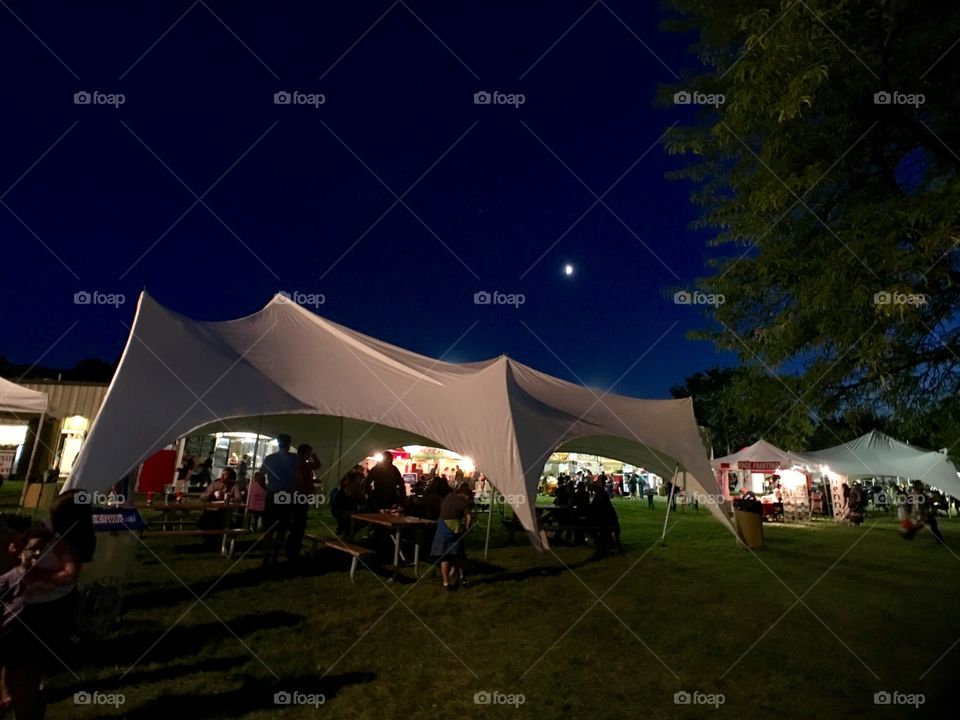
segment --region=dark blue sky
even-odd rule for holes
[[[77,3],[50,10],[37,3],[13,2],[0,11],[0,66],[3,98],[0,227],[5,268],[0,353],[17,362],[69,366],[83,357],[115,358],[122,351],[138,292],[144,287],[163,304],[195,318],[227,319],[254,312],[278,289],[325,295],[321,315],[429,356],[469,361],[506,353],[543,370],[605,389],[647,353],[615,387],[618,392],[657,397],[692,372],[722,362],[709,344],[689,342],[684,333],[704,322],[697,308],[674,305],[666,290],[705,273],[705,237],[686,229],[694,215],[687,185],[663,179],[677,161],[666,156],[657,141],[673,122],[690,120],[688,112],[653,107],[657,87],[693,63],[685,39],[659,32],[660,8],[656,2],[395,3],[388,1],[351,3]],[[118,309],[74,304],[74,292],[124,293],[128,302]],[[520,107],[474,104],[474,93],[485,90],[526,95]],[[522,307],[475,305],[478,290],[524,294]],[[124,94],[122,107],[74,104],[76,91]],[[321,107],[273,104],[277,91],[324,94]],[[632,170],[571,229],[586,210],[636,162]],[[560,274],[567,261],[577,268],[571,279]]]

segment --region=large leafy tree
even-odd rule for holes
[[[809,415],[789,412],[793,401],[790,392],[785,392],[780,380],[795,385],[796,380],[788,377],[776,379],[751,367],[716,368],[690,375],[683,383],[670,388],[673,397],[693,397],[695,414],[699,422],[707,428],[714,454],[720,456],[735,452],[762,437],[776,445],[798,451],[806,447],[807,439],[816,431]]]
[[[709,229],[720,256],[699,289],[723,294],[726,302],[715,309],[713,326],[701,333],[771,377],[782,379],[782,393],[791,399],[782,422],[866,412],[896,420],[907,437],[933,434],[946,447],[960,437],[960,404],[952,399],[960,388],[960,259],[956,248],[960,235],[960,44],[960,5],[938,0],[667,0],[669,29],[699,34],[694,50],[703,67],[663,93],[668,103],[681,90],[725,95],[720,106],[701,106],[694,121],[677,127],[666,137],[667,150],[689,159],[677,177],[695,182],[694,200],[703,211],[698,226]]]

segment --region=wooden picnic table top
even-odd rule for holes
[[[360,522],[379,525],[392,528],[398,528],[403,526],[414,527],[423,527],[436,525],[436,521],[423,518],[419,518],[405,515],[397,515],[386,513],[355,513],[350,518]]]
[[[199,502],[193,501],[194,502],[166,503],[136,503],[137,509],[150,509],[162,512],[168,512],[178,510],[182,511],[205,510],[241,510],[245,508],[245,505],[236,503],[228,504],[222,501]]]

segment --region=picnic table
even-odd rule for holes
[[[136,503],[135,507],[140,510],[152,510],[160,513],[159,525],[175,525],[182,529],[185,522],[185,515],[193,511],[225,511],[244,510],[246,506],[242,503],[229,503],[222,501],[191,501],[187,502]],[[172,520],[166,519],[172,514],[176,515],[176,519]]]
[[[136,503],[136,508],[143,510],[152,510],[160,513],[160,520],[156,523],[162,530],[144,532],[144,537],[175,536],[222,536],[221,553],[223,557],[231,557],[237,535],[244,534],[244,530],[231,528],[232,512],[246,510],[244,503],[230,503],[223,501],[191,501],[185,502]],[[194,511],[205,512],[227,512],[223,529],[201,529],[196,527],[184,528],[188,521],[187,514]],[[167,518],[171,515],[176,515],[172,520]],[[230,541],[228,549],[228,537]]]
[[[545,505],[535,505],[534,507],[538,529],[542,529],[546,524],[556,523],[556,512],[567,510],[569,506]],[[514,512],[510,520],[504,522],[508,529],[508,543],[512,543],[516,533],[522,526],[516,513]]]
[[[387,528],[391,533],[394,544],[394,551],[393,574],[391,579],[395,579],[399,569],[401,555],[400,551],[401,535],[405,530],[431,528],[436,526],[436,521],[404,515],[380,512],[382,513],[355,513],[351,515],[351,523],[350,534],[352,539],[354,532],[354,523],[358,523]],[[414,543],[414,575],[419,578],[419,543]]]

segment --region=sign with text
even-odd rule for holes
[[[0,449],[0,477],[6,478],[10,476],[13,470],[13,465],[16,454],[16,449]]]
[[[738,469],[744,470],[748,470],[756,472],[773,472],[780,468],[780,463],[777,461],[738,461],[737,465]]]

